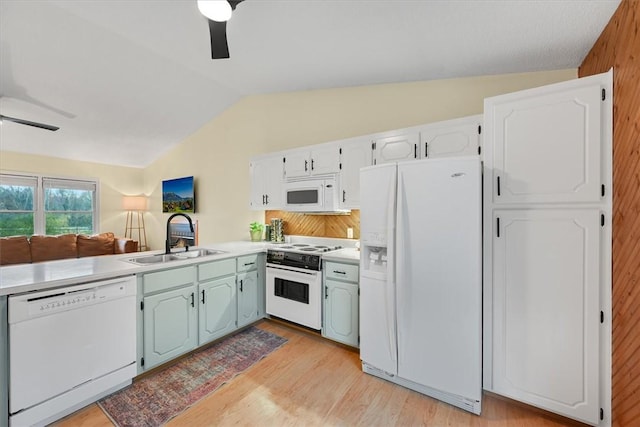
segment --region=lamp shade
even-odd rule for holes
[[[123,196],[122,206],[124,210],[129,211],[142,211],[147,209],[147,197],[143,196]]]

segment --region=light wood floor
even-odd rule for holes
[[[482,416],[476,416],[449,405],[369,375],[362,373],[358,353],[308,332],[265,319],[256,326],[287,338],[289,342],[169,422],[168,426],[217,426],[224,425],[271,426],[304,425],[313,426],[352,425],[375,426],[403,426],[407,425],[512,427],[581,425],[570,421],[560,419],[513,402],[484,394]],[[113,425],[97,405],[93,404],[67,417],[56,425],[63,427],[76,426],[107,427]]]

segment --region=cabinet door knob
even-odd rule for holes
[[[195,307],[195,294],[193,291],[191,294],[191,306],[194,307]]]
[[[243,292],[243,280],[240,280],[240,292]]]
[[[346,192],[347,191],[343,190],[343,196],[342,201],[345,202],[346,200]]]
[[[269,202],[268,201],[268,195],[269,194],[265,195],[265,199],[266,203],[264,203],[268,205]]]
[[[311,169],[313,172],[314,168],[314,161],[312,158],[311,163]]]
[[[305,172],[308,171],[308,162],[309,161],[305,160]]]
[[[205,290],[202,290],[202,298],[201,300],[202,304],[205,304]]]

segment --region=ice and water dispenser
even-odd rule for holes
[[[365,275],[370,274],[374,276],[383,275],[387,274],[388,251],[386,233],[377,233],[373,232],[361,237],[361,260],[362,258],[361,267]]]

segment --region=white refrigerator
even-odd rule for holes
[[[477,156],[410,161],[362,168],[360,175],[361,200],[360,349],[363,371],[438,399],[477,414],[481,412],[482,293],[481,163]]]

